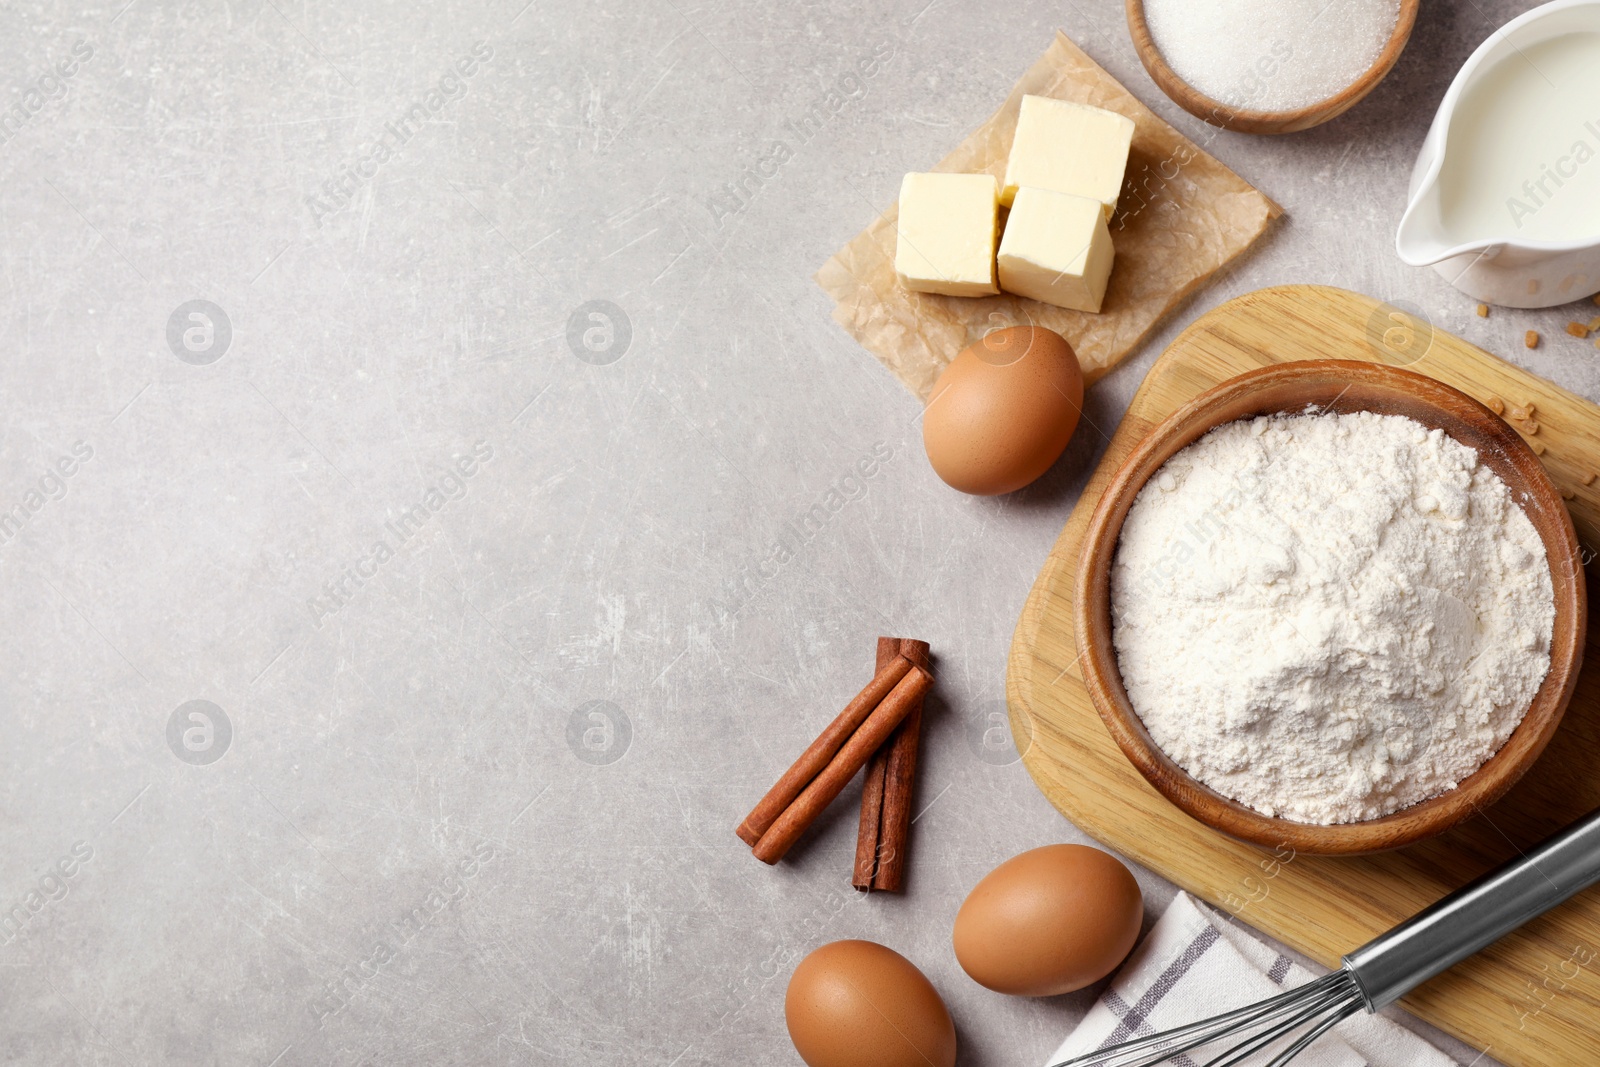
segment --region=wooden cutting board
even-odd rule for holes
[[[1600,408],[1373,298],[1326,287],[1290,286],[1249,293],[1204,315],[1186,330],[1151,368],[1038,577],[1015,632],[1008,668],[1008,700],[1013,731],[1035,782],[1058,809],[1089,834],[1195,894],[1327,965],[1488,869],[1600,805],[1600,660],[1591,636],[1584,669],[1562,726],[1541,760],[1501,804],[1442,837],[1396,852],[1356,858],[1317,857],[1267,851],[1229,839],[1188,818],[1148,785],[1117,749],[1093,708],[1077,669],[1072,600],[1078,550],[1088,518],[1115,469],[1154,425],[1196,394],[1236,374],[1275,362],[1317,358],[1363,359],[1404,365],[1454,386],[1495,408],[1530,441],[1569,503],[1588,565],[1600,537]],[[1600,889],[1592,889],[1425,985],[1403,1001],[1409,1010],[1514,1067],[1600,1063]],[[1595,352],[1573,343],[1574,359],[1595,358]]]

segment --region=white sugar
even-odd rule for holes
[[[1300,108],[1330,98],[1356,81],[1378,59],[1399,18],[1399,0],[1145,0],[1146,20],[1158,49],[1176,74],[1195,89],[1230,107],[1272,111]]]

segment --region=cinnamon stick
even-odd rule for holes
[[[864,791],[856,861],[853,883],[858,889],[900,892],[904,884],[919,751],[923,700],[919,699],[909,714],[869,765],[865,788],[877,794],[872,798]],[[929,669],[930,645],[922,640],[879,637],[878,652],[880,661],[887,656],[902,655],[924,671]],[[876,825],[872,828],[870,846],[866,843],[869,806],[875,811]]]
[[[773,823],[829,763],[912,668],[910,660],[897,656],[877,671],[873,679],[852,699],[835,719],[802,754],[769,791],[736,829],[737,836],[753,847]]]
[[[887,739],[920,701],[932,683],[932,675],[908,663],[909,670],[827,764],[761,836],[754,847],[755,857],[769,864],[776,863]]]
[[[884,786],[889,748],[893,745],[892,741],[874,753],[864,772],[862,797],[858,826],[858,839],[852,877],[852,886],[861,891],[870,891],[877,868]],[[883,665],[900,655],[900,639],[880,636],[877,640],[875,671],[882,669]],[[894,737],[907,725],[903,722]]]

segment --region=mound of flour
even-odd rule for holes
[[[1541,539],[1503,481],[1468,447],[1409,418],[1361,413],[1262,417],[1221,426],[1172,457],[1142,489],[1125,521],[1111,575],[1113,638],[1127,694],[1158,745],[1183,768],[1219,792],[1267,814],[1320,825],[1358,821],[1389,814],[1452,788],[1495,753],[1520,721],[1549,668],[1554,608],[1553,586]]]

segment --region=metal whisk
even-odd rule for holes
[[[1359,1010],[1376,1011],[1430,978],[1600,880],[1600,811],[1596,811],[1528,852],[1444,898],[1411,919],[1345,956],[1341,969],[1279,996],[1183,1027],[1138,1038],[1060,1062],[1052,1067],[1154,1067],[1184,1053],[1233,1036],[1240,1040],[1202,1067],[1232,1067],[1258,1054],[1272,1056],[1265,1067],[1282,1067],[1333,1027]]]

